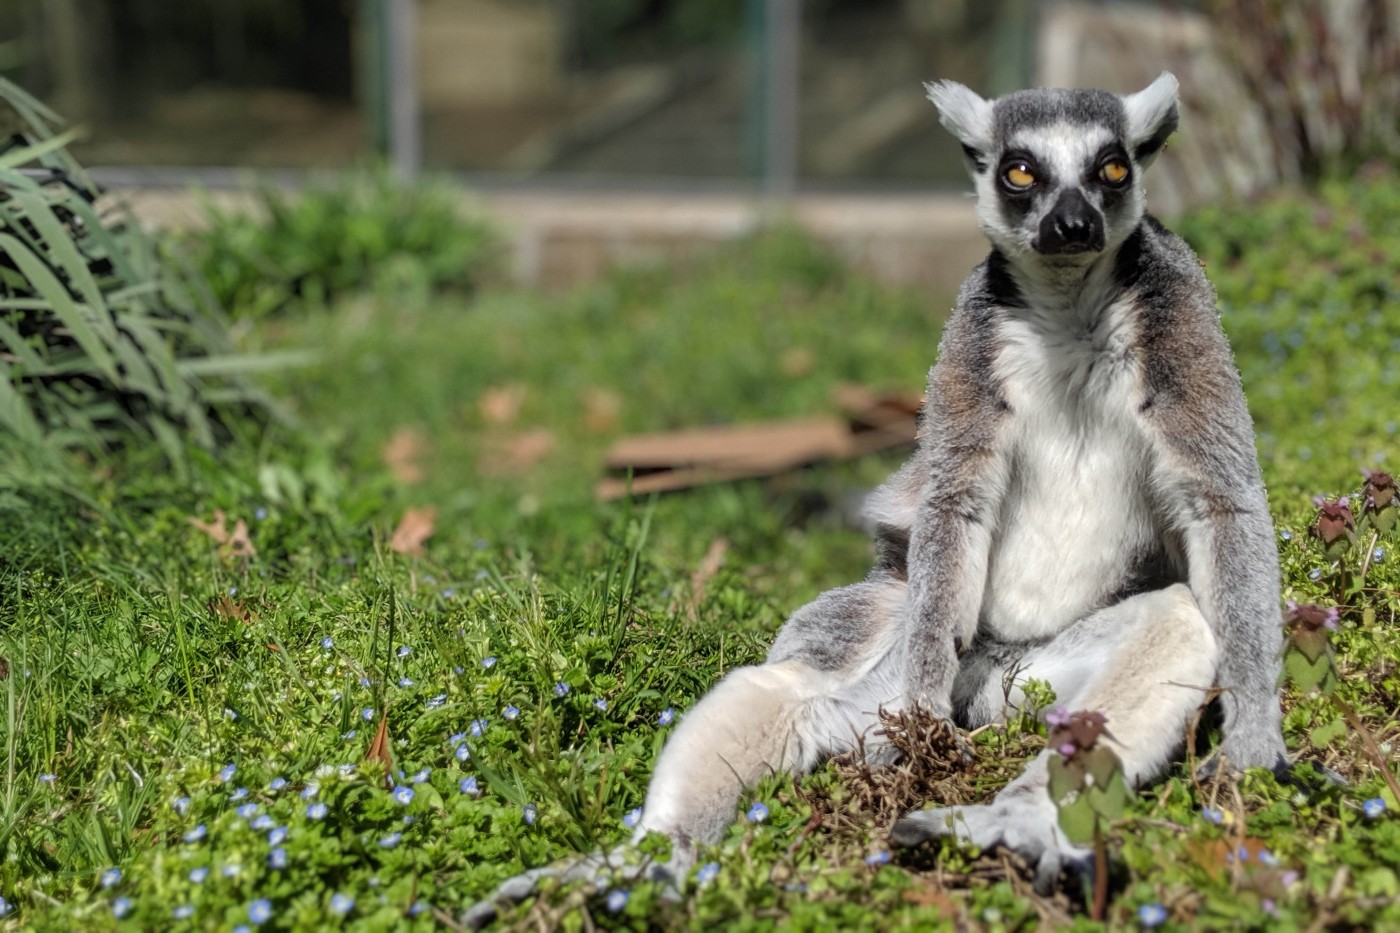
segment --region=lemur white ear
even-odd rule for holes
[[[1178,81],[1170,72],[1164,72],[1146,88],[1122,98],[1127,118],[1127,139],[1134,159],[1140,166],[1146,166],[1154,159],[1178,124]]]
[[[993,105],[964,85],[945,80],[925,84],[927,95],[939,111],[941,123],[961,142],[966,154],[976,165],[979,171],[985,168],[985,154],[991,150],[993,143]]]

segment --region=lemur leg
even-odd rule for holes
[[[1017,684],[1033,679],[1050,682],[1060,703],[1070,710],[1087,709],[1104,712],[1111,737],[1102,739],[1120,756],[1129,782],[1142,783],[1160,775],[1183,740],[1185,725],[1215,679],[1218,645],[1189,588],[1181,584],[1135,596],[1083,619],[1046,644],[1029,650],[1016,666],[970,660],[964,671],[980,680],[960,683],[954,691],[970,727],[1002,719],[1005,705],[1018,706],[1023,696],[1014,684],[1008,698],[1003,681],[1010,669]],[[1083,865],[1088,852],[1070,844],[1059,831],[1056,810],[1046,790],[1048,749],[988,804],[924,810],[910,814],[896,824],[890,837],[898,845],[912,845],[937,836],[955,835],[983,849],[1001,845],[1021,853],[1036,869],[1036,884],[1043,890],[1052,886],[1064,863]]]
[[[780,632],[764,664],[732,670],[686,714],[666,744],[655,767],[633,844],[653,830],[672,838],[671,861],[639,866],[627,847],[572,859],[514,877],[466,913],[463,922],[476,927],[494,918],[499,903],[523,900],[546,878],[607,884],[646,878],[674,882],[684,879],[694,863],[697,845],[717,843],[730,823],[743,790],[773,772],[805,773],[826,756],[853,749],[862,737],[872,745],[880,706],[897,703],[902,694],[900,678],[905,582],[889,575],[827,592],[793,615]]]

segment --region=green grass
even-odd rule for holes
[[[829,509],[880,480],[899,460],[887,457],[634,503],[594,504],[589,492],[608,441],[624,432],[824,411],[839,380],[919,389],[951,297],[893,293],[856,278],[791,233],[742,243],[692,267],[620,274],[563,298],[496,289],[471,298],[392,302],[371,291],[321,310],[261,320],[242,350],[314,346],[321,360],[268,386],[302,419],[299,435],[279,426],[215,456],[192,450],[187,480],[165,476],[156,450],[104,460],[80,498],[47,489],[0,496],[0,748],[0,887],[13,928],[232,929],[267,901],[266,929],[325,929],[337,892],[355,900],[344,919],[358,930],[451,928],[457,913],[517,870],[620,841],[666,734],[662,711],[685,712],[726,669],[758,660],[787,613],[822,590],[864,574],[869,545]],[[1288,596],[1343,604],[1343,629],[1332,637],[1344,676],[1341,693],[1387,748],[1400,740],[1393,713],[1400,703],[1400,541],[1392,534],[1358,583],[1361,548],[1332,564],[1306,533],[1312,493],[1356,489],[1360,467],[1400,463],[1394,431],[1396,286],[1340,252],[1309,252],[1321,235],[1283,223],[1323,202],[1291,200],[1187,223],[1215,278],[1263,441],[1264,466],[1281,529]],[[1178,928],[1378,926],[1400,922],[1400,805],[1369,819],[1360,804],[1387,793],[1353,730],[1339,730],[1329,700],[1288,694],[1289,747],[1339,772],[1349,783],[1283,788],[1264,775],[1198,786],[1184,766],[1143,792],[1113,835],[1112,923],[1132,928],[1139,905],[1162,903]],[[1028,930],[1045,921],[1091,927],[1074,898],[1039,899],[997,860],[949,848],[933,873],[928,852],[867,865],[886,846],[875,817],[845,805],[857,790],[834,765],[799,783],[773,777],[743,798],[770,807],[764,823],[738,821],[712,854],[718,877],[674,903],[642,884],[614,914],[601,893],[554,891],[503,919],[510,925],[604,926],[893,927],[940,924]],[[977,735],[977,769],[959,785],[969,794],[990,795],[1044,739],[1029,717]],[[1399,255],[1393,210],[1395,183],[1323,194],[1389,256]],[[387,541],[407,507],[436,506],[436,531],[421,558],[394,553]],[[256,557],[230,557],[187,519],[209,520],[217,508],[248,523]],[[422,482],[403,484],[381,462],[382,448],[405,426],[419,430]],[[394,784],[414,790],[401,804],[366,751],[386,714]],[[1247,837],[1269,847],[1280,867],[1228,864],[1221,856]],[[547,431],[553,448],[527,464],[509,465],[506,453],[529,431]],[[722,569],[694,593],[692,575],[716,538],[728,542]],[[829,819],[806,834],[814,807]]]

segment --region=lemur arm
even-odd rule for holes
[[[1218,642],[1220,659],[1216,677],[1225,716],[1221,753],[1233,767],[1279,767],[1284,763],[1278,685],[1281,643],[1280,574],[1273,528],[1255,451],[1252,425],[1233,360],[1212,307],[1197,306],[1194,313],[1172,321],[1171,338],[1148,344],[1148,393],[1142,413],[1156,448],[1154,486],[1162,493],[1169,527],[1181,537],[1190,587]]]
[[[977,628],[984,591],[993,525],[1007,483],[1008,456],[997,440],[997,430],[1006,411],[992,373],[990,320],[964,308],[949,322],[935,367],[930,375],[921,442],[909,479],[919,483],[908,550],[909,618],[905,696],[942,716],[951,715],[951,694],[959,649],[968,646]]]

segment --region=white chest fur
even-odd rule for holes
[[[1026,314],[1008,318],[1001,324],[1002,348],[995,365],[1011,410],[1003,440],[1011,454],[1008,488],[996,521],[989,558],[987,584],[979,622],[1004,640],[1029,640],[1051,636],[1102,605],[1121,588],[1136,561],[1153,540],[1154,530],[1147,492],[1149,452],[1135,412],[1140,403],[1130,308],[1116,303],[1097,314],[1058,316]]]

